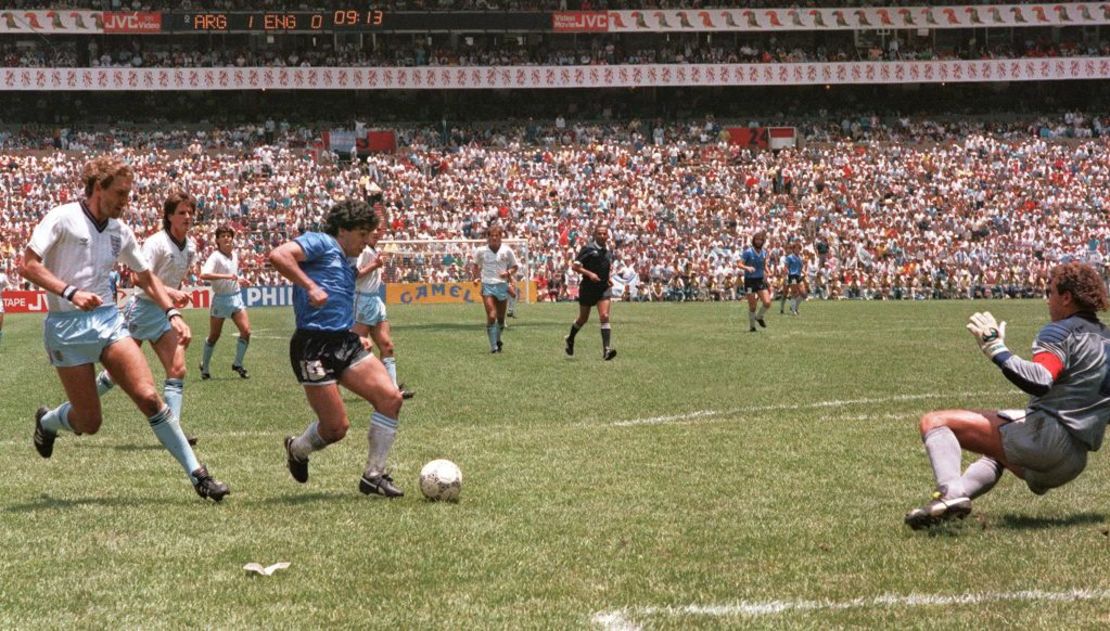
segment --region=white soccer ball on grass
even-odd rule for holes
[[[420,472],[419,484],[422,494],[428,499],[434,501],[457,501],[461,490],[462,482],[462,472],[456,464],[446,459],[438,459],[429,462],[423,466]]]

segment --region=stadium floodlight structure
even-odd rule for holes
[[[484,239],[412,239],[408,240],[383,240],[378,243],[378,249],[385,261],[383,280],[388,283],[424,283],[467,282],[473,280],[468,270],[475,249],[486,246],[488,241]],[[518,259],[519,266],[516,282],[520,302],[531,302],[531,292],[526,290],[532,278],[533,262],[527,240],[516,238],[504,238],[501,243],[512,248]]]

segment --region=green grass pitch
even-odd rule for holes
[[[575,305],[523,305],[504,336],[504,354],[489,355],[480,306],[390,307],[401,380],[419,392],[403,409],[390,466],[407,496],[394,502],[362,496],[356,486],[365,458],[369,405],[348,395],[352,427],[347,439],[314,456],[308,485],[296,485],[284,467],[283,436],[302,431],[311,414],[286,358],[293,313],[285,309],[252,309],[254,336],[246,361],[253,378],[243,382],[229,370],[236,337],[230,323],[217,347],[211,381],[200,381],[197,367],[207,314],[188,312],[196,340],[190,349],[183,426],[200,437],[199,458],[233,490],[221,505],[202,502],[121,391],[105,397],[105,425],[96,436],[60,436],[52,460],[39,459],[30,442],[35,406],[60,403],[62,389],[41,348],[41,316],[8,314],[0,347],[0,628],[719,628],[723,627],[1104,628],[1110,625],[1110,462],[1097,452],[1079,480],[1039,498],[1008,474],[964,522],[930,532],[911,532],[900,523],[905,511],[927,499],[933,480],[916,428],[921,412],[948,407],[1021,407],[1026,400],[980,353],[963,327],[970,312],[987,308],[1008,322],[1008,346],[1024,356],[1048,312],[1041,300],[983,303],[806,303],[798,319],[769,312],[767,330],[748,334],[745,308],[737,304],[614,304],[615,361],[602,362],[596,313],[578,337],[576,358],[564,358],[561,342],[577,309]],[[465,480],[459,504],[431,504],[421,499],[415,478],[423,462],[442,457],[459,463]],[[249,577],[241,568],[246,562],[293,564],[271,577]]]

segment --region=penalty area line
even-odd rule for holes
[[[1013,394],[1009,391],[998,391],[996,392],[954,392],[895,395],[887,397],[819,401],[806,403],[755,406],[725,410],[701,410],[677,414],[616,421],[604,424],[609,427],[625,427],[666,424],[722,416],[767,412],[845,407],[856,405],[863,405],[953,397]]]
[[[635,631],[642,627],[635,622],[636,618],[667,616],[756,617],[795,612],[834,611],[862,608],[901,608],[972,605],[999,602],[1072,602],[1110,599],[1110,589],[1074,589],[1066,591],[1053,592],[1038,590],[952,594],[913,594],[907,595],[885,594],[874,597],[865,597],[842,601],[812,600],[776,600],[760,602],[743,601],[732,604],[626,608],[597,612],[592,617],[593,624],[607,631]]]

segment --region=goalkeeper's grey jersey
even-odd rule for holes
[[[1063,362],[1063,369],[1047,393],[1030,398],[1028,408],[1042,411],[1054,417],[1069,430],[1072,435],[1092,451],[1099,450],[1110,414],[1110,379],[1107,374],[1109,369],[1107,356],[1110,349],[1110,332],[1101,322],[1074,315],[1061,321],[1050,323],[1041,329],[1033,344],[1033,353],[1050,352]]]

